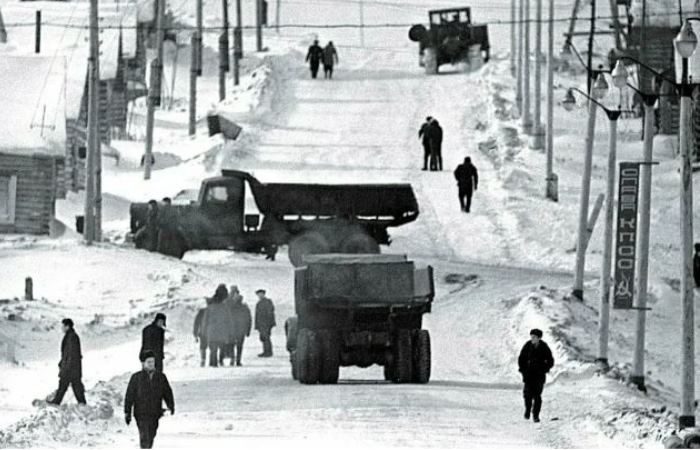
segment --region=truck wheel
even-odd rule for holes
[[[430,380],[431,364],[431,359],[430,336],[428,330],[414,330],[412,334],[413,354],[413,373],[412,382],[417,383],[426,383]]]
[[[292,351],[291,353],[290,351],[290,358],[291,372],[293,380],[298,380],[298,370],[296,358],[296,351]]]
[[[394,371],[392,366],[388,363],[383,366],[384,375],[384,379],[387,381],[392,381],[394,376]]]
[[[316,384],[319,380],[320,362],[319,347],[316,335],[311,331],[307,329],[300,329],[298,336],[298,346],[296,354],[296,360],[297,374],[300,382],[306,384]]]
[[[296,267],[300,267],[303,263],[302,259],[304,255],[310,254],[329,253],[330,247],[326,239],[319,232],[306,232],[292,239],[289,244],[288,255],[291,263]]]
[[[355,254],[369,253],[376,254],[380,253],[380,248],[376,241],[370,236],[368,234],[357,232],[350,235],[343,239],[340,245],[340,250],[342,253]]]
[[[423,62],[424,60],[425,73],[429,75],[437,74],[438,70],[437,49],[434,47],[426,47],[424,50],[424,57]]]
[[[397,334],[395,349],[395,364],[393,381],[397,383],[407,383],[412,381],[412,370],[413,364],[411,338],[411,330],[400,329]]]
[[[293,352],[297,346],[297,337],[298,317],[289,317],[285,322],[286,347],[289,352]]]
[[[321,350],[321,360],[320,383],[325,384],[336,384],[339,377],[340,355],[340,343],[337,335],[338,334],[328,330],[324,330],[317,335]]]

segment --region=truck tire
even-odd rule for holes
[[[296,355],[296,351],[291,351],[290,354],[290,358],[291,372],[293,380],[298,380],[298,368],[296,359],[297,359]]]
[[[320,360],[318,340],[316,334],[310,330],[304,328],[299,331],[298,336],[298,347],[296,353],[296,360],[297,374],[300,382],[306,384],[313,384],[318,383],[319,379],[320,365]]]
[[[395,353],[395,361],[393,382],[397,383],[408,383],[412,381],[413,358],[411,340],[411,330],[404,329],[400,329],[397,334],[396,338]]]
[[[369,253],[376,254],[380,253],[380,248],[378,243],[372,237],[365,233],[357,232],[351,234],[342,240],[340,247],[340,253],[359,254]]]
[[[293,352],[297,346],[297,339],[298,317],[289,317],[285,322],[286,347],[289,352]]]
[[[328,329],[318,333],[318,339],[321,349],[321,365],[319,381],[323,384],[336,384],[339,378],[340,356],[340,344],[338,334]]]
[[[433,47],[426,47],[424,50],[424,61],[425,73],[428,75],[433,75],[438,73],[438,67],[437,48]]]
[[[428,330],[414,330],[412,338],[413,350],[413,365],[412,382],[424,384],[428,382],[430,378],[431,366],[431,359],[430,336]]]
[[[303,256],[309,254],[329,253],[330,247],[327,241],[319,232],[312,231],[303,233],[290,241],[288,249],[288,254],[290,261],[296,268],[303,264]]]

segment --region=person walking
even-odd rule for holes
[[[523,393],[525,404],[525,408],[524,419],[529,420],[531,413],[534,422],[539,422],[542,403],[541,396],[546,379],[546,375],[554,364],[554,358],[548,345],[542,339],[543,334],[541,330],[533,328],[530,332],[530,341],[524,344],[519,356],[518,361],[519,371],[521,372],[524,385]]]
[[[145,327],[142,331],[142,344],[140,354],[141,355],[148,350],[152,350],[155,355],[156,370],[163,372],[164,346],[164,338],[166,323],[166,316],[162,313],[157,313],[152,323]]]
[[[423,166],[422,170],[424,171],[428,170],[428,166],[431,155],[430,140],[430,130],[431,122],[433,118],[431,116],[427,116],[424,123],[420,127],[418,134],[419,139],[421,139],[424,151]]]
[[[230,308],[225,302],[229,294],[225,284],[220,284],[217,288],[206,309],[203,319],[203,324],[210,353],[209,356],[209,367],[216,367],[222,365],[226,356],[225,347],[233,342],[233,320]]]
[[[274,304],[270,299],[266,297],[266,291],[263,289],[259,289],[255,292],[259,299],[256,305],[255,320],[255,329],[259,331],[260,340],[263,346],[263,352],[257,356],[260,357],[269,357],[273,356],[271,337],[271,329],[276,326],[274,308]]]
[[[430,171],[442,171],[443,168],[442,163],[442,152],[441,152],[443,137],[443,130],[436,118],[433,118],[429,129],[430,143],[431,164]]]
[[[231,310],[233,321],[233,342],[231,346],[231,365],[234,365],[234,359],[236,366],[241,366],[242,352],[244,344],[245,338],[250,336],[252,321],[251,312],[247,304],[244,303],[237,286],[233,285],[230,289],[229,304]]]
[[[323,51],[323,58],[324,78],[328,79],[332,79],[333,71],[334,64],[338,63],[339,61],[336,49],[332,41],[329,42]]]
[[[59,385],[54,398],[46,403],[56,405],[60,405],[69,386],[71,386],[78,404],[86,404],[85,393],[85,389],[81,380],[82,376],[82,357],[80,339],[74,329],[74,323],[69,317],[62,320],[64,336],[61,345],[61,359],[59,363]]]
[[[124,409],[126,426],[130,425],[133,416],[136,420],[139,433],[140,448],[145,449],[152,448],[159,424],[164,411],[162,407],[164,401],[171,414],[175,415],[175,409],[173,393],[171,387],[165,374],[156,369],[157,355],[151,350],[147,350],[141,354],[142,370],[133,374],[129,381],[124,400]]]
[[[206,307],[202,307],[204,308],[200,308],[195,317],[194,321],[193,330],[193,334],[195,338],[195,342],[199,342],[200,358],[200,367],[204,367],[206,362],[206,354],[208,346],[205,330],[203,324],[204,315],[206,311]],[[207,306],[209,303],[209,299],[207,299]]]
[[[458,166],[454,171],[454,175],[458,185],[458,193],[461,210],[466,213],[470,212],[472,198],[473,192],[477,190],[478,186],[478,172],[476,168],[472,163],[470,157],[466,157],[463,163]]]
[[[319,68],[320,63],[323,57],[324,53],[323,49],[318,45],[318,40],[314,40],[313,44],[309,48],[306,57],[305,61],[310,63],[311,78],[316,79]]]

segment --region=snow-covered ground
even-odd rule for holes
[[[131,141],[114,142],[121,161],[104,158],[104,228],[109,242],[86,248],[72,230],[75,215],[82,213],[82,193],[58,203],[57,216],[68,227],[61,239],[6,236],[0,239],[0,279],[0,332],[17,340],[17,364],[3,364],[0,391],[0,446],[135,446],[136,429],[123,426],[119,394],[124,391],[127,373],[138,369],[139,331],[158,310],[169,314],[165,366],[175,392],[177,415],[162,420],[156,445],[171,447],[220,446],[241,443],[319,444],[329,440],[381,447],[456,447],[479,446],[556,447],[658,446],[658,439],[674,426],[678,391],[678,175],[670,139],[657,139],[654,173],[650,307],[647,344],[648,397],[623,384],[633,350],[634,313],[613,311],[610,376],[597,375],[594,366],[597,319],[597,275],[602,239],[599,225],[592,237],[587,268],[591,274],[584,303],[569,299],[583,148],[584,108],[568,113],[558,105],[555,112],[555,170],[559,176],[559,204],[544,200],[544,153],[528,149],[513,112],[514,82],[507,69],[508,26],[495,24],[490,29],[494,58],[480,70],[465,74],[447,67],[440,76],[426,77],[417,65],[417,49],[404,28],[366,28],[362,47],[357,29],[282,28],[279,34],[265,30],[266,53],[253,53],[254,35],[246,30],[244,76],[222,105],[217,102],[215,40],[208,34],[198,110],[202,119],[208,110],[224,111],[245,128],[237,142],[223,142],[219,136],[208,137],[203,119],[194,138],[186,136],[187,50],[179,55],[174,110],[158,112],[155,139],[156,168],[151,181],[144,181],[138,165],[143,144]],[[251,307],[257,287],[266,287],[276,306],[278,323],[293,313],[292,270],[282,251],[277,261],[228,252],[189,252],[183,261],[132,249],[122,239],[128,228],[128,203],[197,189],[202,179],[225,167],[250,171],[263,180],[318,181],[410,181],[422,209],[418,221],[392,231],[393,244],[385,251],[403,253],[435,268],[437,295],[433,311],[425,320],[433,343],[433,375],[428,386],[384,384],[380,368],[342,370],[338,386],[303,386],[291,380],[281,326],[273,331],[275,358],[255,359],[259,344],[253,335],[246,345],[243,368],[199,369],[198,348],[190,334],[194,314],[218,283],[238,284]],[[73,316],[82,339],[89,410],[66,405],[57,410],[30,405],[55,389],[61,317]],[[543,422],[537,425],[524,421],[516,355],[532,327],[542,328],[558,359],[544,394]],[[306,0],[282,9],[283,24],[357,23],[358,3],[338,0]],[[453,6],[446,0],[407,4],[379,0],[365,6],[365,23],[424,23],[427,8]],[[443,173],[423,172],[417,129],[428,114],[438,118],[445,132]],[[303,63],[305,49],[314,37],[335,42],[341,58],[333,81],[311,80]],[[470,155],[481,173],[471,215],[459,211],[452,169]],[[604,190],[607,134],[606,120],[598,117],[592,196]],[[620,121],[620,159],[640,159],[639,120]],[[509,15],[509,2],[499,0],[472,4],[476,21],[501,19]],[[579,74],[557,73],[555,96],[562,98],[568,86],[586,82]],[[25,276],[33,276],[37,301],[20,301]],[[207,25],[218,25],[218,2],[204,2]],[[141,136],[143,108],[136,105],[129,133]],[[192,21],[191,11],[181,5],[182,21]],[[170,73],[173,54],[169,48],[165,73]],[[558,16],[568,14],[571,5],[559,5]]]

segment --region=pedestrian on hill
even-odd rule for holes
[[[260,340],[263,346],[263,352],[257,356],[260,357],[269,357],[273,356],[271,337],[271,331],[276,325],[274,309],[274,305],[272,301],[266,297],[266,291],[263,289],[259,289],[255,292],[259,299],[256,305],[255,322],[255,329],[259,331]]]
[[[206,309],[203,319],[203,324],[210,353],[209,356],[209,367],[217,367],[223,364],[225,356],[226,346],[233,342],[233,320],[230,308],[225,302],[229,294],[225,284],[219,284]]]
[[[323,51],[323,59],[324,77],[327,79],[332,79],[333,71],[334,64],[339,62],[337,52],[332,41],[329,42]]]
[[[148,350],[153,351],[155,356],[155,367],[159,372],[163,372],[164,348],[164,338],[166,323],[166,316],[162,313],[157,313],[152,323],[145,327],[142,331],[142,344],[140,352],[140,356]]]
[[[424,171],[428,170],[429,162],[431,156],[430,141],[430,135],[429,128],[431,124],[432,118],[431,116],[427,116],[424,123],[420,127],[418,134],[419,139],[421,139],[424,151],[423,166],[422,170]]]
[[[436,118],[433,118],[430,125],[429,129],[431,164],[430,171],[442,171],[443,168],[442,163],[442,152],[443,130]]]
[[[318,45],[318,40],[314,40],[313,44],[309,48],[305,59],[310,65],[311,76],[313,79],[317,78],[317,75],[319,68],[320,63],[323,58],[324,53],[323,48]]]
[[[230,293],[228,303],[231,310],[233,321],[233,342],[231,346],[231,365],[234,366],[234,359],[236,366],[241,366],[242,351],[243,349],[245,338],[250,336],[252,321],[251,312],[247,304],[243,303],[243,297],[235,284],[230,287]]]
[[[69,386],[71,386],[77,402],[80,404],[86,404],[85,393],[85,389],[81,380],[82,376],[82,357],[80,339],[74,329],[74,323],[69,317],[62,320],[64,335],[61,345],[61,359],[59,363],[59,384],[58,389],[53,399],[46,403],[60,405]]]
[[[157,250],[158,246],[158,237],[159,233],[158,222],[159,214],[157,201],[153,199],[148,200],[146,218],[145,223],[138,229],[134,236],[134,241],[137,248],[142,248],[153,252]]]
[[[531,413],[534,422],[538,422],[542,404],[542,400],[541,396],[546,379],[546,375],[555,363],[550,349],[546,343],[542,339],[543,332],[537,328],[530,331],[530,340],[523,347],[520,353],[518,360],[519,371],[521,372],[524,385],[523,393],[525,404],[525,408],[524,419],[529,420]]]
[[[470,157],[466,157],[463,163],[458,166],[454,171],[454,175],[458,185],[458,193],[461,210],[466,213],[470,212],[472,198],[473,192],[477,190],[478,186],[478,172],[476,168],[472,163]]]
[[[200,308],[195,317],[194,321],[193,330],[193,334],[195,338],[195,342],[199,342],[200,358],[200,367],[204,367],[206,360],[206,354],[208,346],[207,339],[205,331],[203,324],[203,320],[206,309],[206,307],[202,307],[204,308]],[[210,301],[207,297],[206,301],[208,306]]]
[[[151,349],[141,353],[142,370],[133,374],[129,381],[124,400],[125,421],[127,426],[131,423],[132,415],[136,420],[139,433],[140,449],[151,449],[159,425],[159,421],[163,414],[163,400],[173,416],[175,412],[173,393],[166,375],[156,369],[157,356]]]
[[[693,270],[695,285],[696,288],[700,288],[700,243],[695,243],[694,246],[695,251],[693,261]]]

